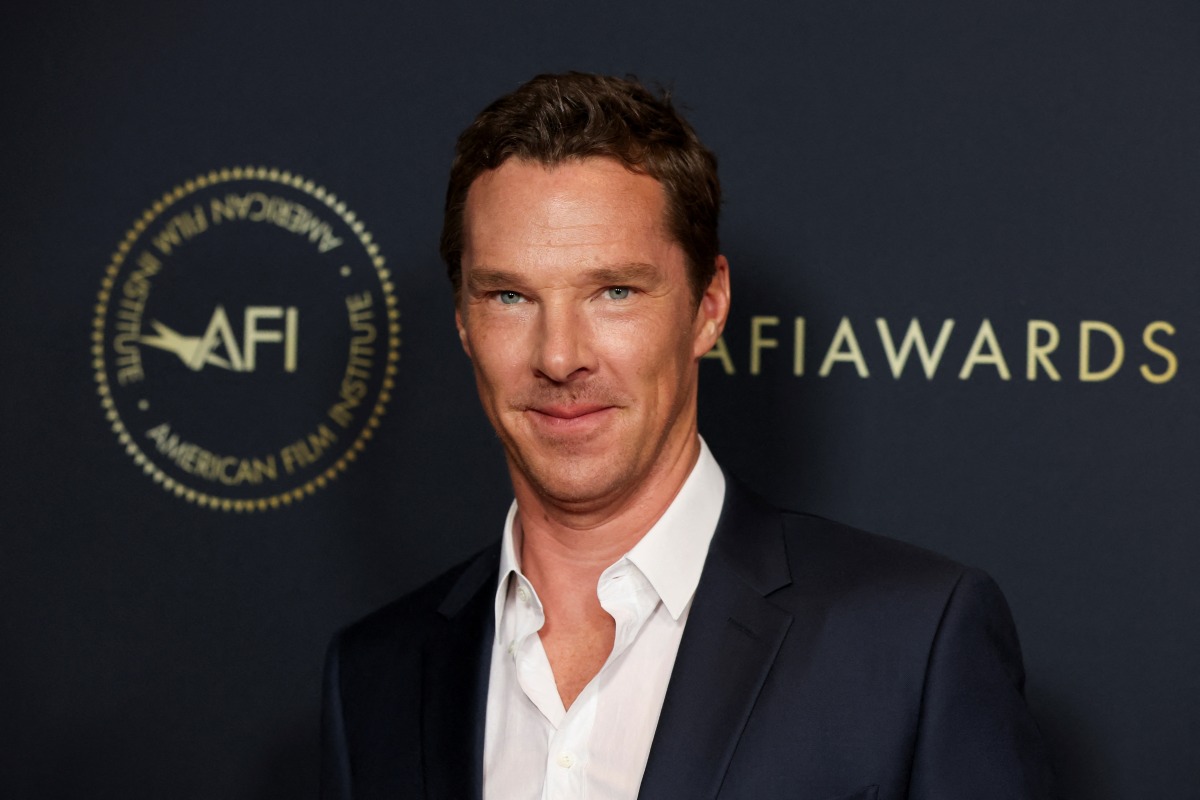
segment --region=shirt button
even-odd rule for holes
[[[530,596],[524,586],[519,586],[517,590],[517,595],[519,599],[523,602],[528,602]]]
[[[508,654],[515,654],[517,647],[517,640],[513,640],[508,647]]]
[[[575,761],[573,755],[567,752],[562,752],[557,759],[557,764],[564,769],[569,769],[574,765]]]

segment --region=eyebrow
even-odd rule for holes
[[[643,284],[657,281],[662,272],[655,265],[639,262],[631,262],[626,264],[611,265],[582,270],[578,273],[590,283],[619,286],[630,284]],[[507,270],[482,266],[478,266],[468,269],[467,285],[472,292],[483,292],[524,288],[525,280],[521,274]]]

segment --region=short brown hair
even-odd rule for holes
[[[464,210],[469,187],[478,176],[513,157],[552,166],[574,159],[603,156],[618,160],[630,171],[655,178],[665,188],[667,227],[687,255],[690,283],[697,303],[712,279],[719,250],[718,229],[720,190],[715,155],[702,144],[691,125],[675,109],[666,90],[656,95],[632,77],[627,79],[576,72],[539,75],[486,107],[458,138],[447,190],[440,250],[457,298],[462,287],[461,264]]]

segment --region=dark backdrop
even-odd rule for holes
[[[536,72],[577,69],[634,74],[670,85],[720,159],[727,199],[723,231],[736,297],[723,354],[702,364],[701,428],[722,464],[775,500],[932,548],[992,572],[1007,593],[1022,636],[1032,703],[1069,798],[1200,797],[1200,631],[1197,371],[1200,233],[1200,8],[1191,2],[958,2],[552,3],[45,3],[8,11],[3,33],[2,351],[3,533],[0,543],[0,796],[25,798],[295,798],[315,795],[319,681],[324,644],[337,627],[421,583],[498,535],[509,496],[501,455],[476,404],[435,242],[453,137],[486,102]],[[199,189],[155,216],[155,200],[211,171],[222,188],[287,195],[337,225],[347,244],[327,257],[278,224],[213,227],[153,279],[154,317],[195,338],[221,303],[239,341],[245,304],[300,308],[300,370],[279,369],[280,343],[261,343],[258,373],[186,368],[170,351],[142,345],[151,400],[114,384],[112,295],[130,275],[112,256],[142,252],[173,211],[190,209]],[[327,303],[342,252],[357,279],[382,257],[389,273],[369,286],[378,305],[390,280],[403,342],[385,387],[382,354],[372,363],[368,401],[387,411],[349,458],[350,430],[310,472],[231,488],[159,452],[138,417],[173,403],[172,428],[212,452],[265,452],[302,436],[335,395],[346,352],[345,309]],[[955,321],[930,379],[914,351],[897,379],[876,320],[883,319],[896,346],[915,317],[931,350],[946,320]],[[309,190],[258,177],[221,179],[219,169],[260,165],[305,176],[347,204],[341,212]],[[1059,344],[1028,378],[1030,321],[1036,350],[1057,331]],[[247,502],[243,511],[208,508],[186,490]],[[797,370],[796,318],[803,318],[802,370]],[[377,256],[350,229],[364,222]]]

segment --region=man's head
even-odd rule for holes
[[[689,123],[676,111],[667,95],[657,96],[633,80],[574,72],[561,75],[540,75],[488,106],[459,137],[447,191],[440,250],[458,299],[462,280],[463,217],[468,191],[477,178],[512,158],[550,166],[590,157],[612,158],[633,172],[647,175],[660,183],[666,194],[666,228],[683,249],[688,262],[690,287],[697,302],[711,280],[719,251],[718,230],[720,191],[715,156],[700,141]]]
[[[632,505],[664,509],[687,475],[699,451],[696,416],[699,359],[713,346],[723,329],[729,306],[728,266],[715,249],[717,186],[713,159],[682,120],[638,85],[614,79],[575,75],[558,79],[574,88],[566,94],[554,88],[554,78],[540,78],[489,108],[462,138],[451,181],[444,248],[456,283],[456,323],[463,348],[472,360],[481,403],[505,448],[517,497],[590,514]],[[693,212],[680,186],[699,187],[701,211]],[[499,114],[509,120],[494,137],[481,131],[501,128],[489,120]],[[711,225],[695,225],[688,214],[707,216]],[[692,229],[708,231],[697,246]]]

